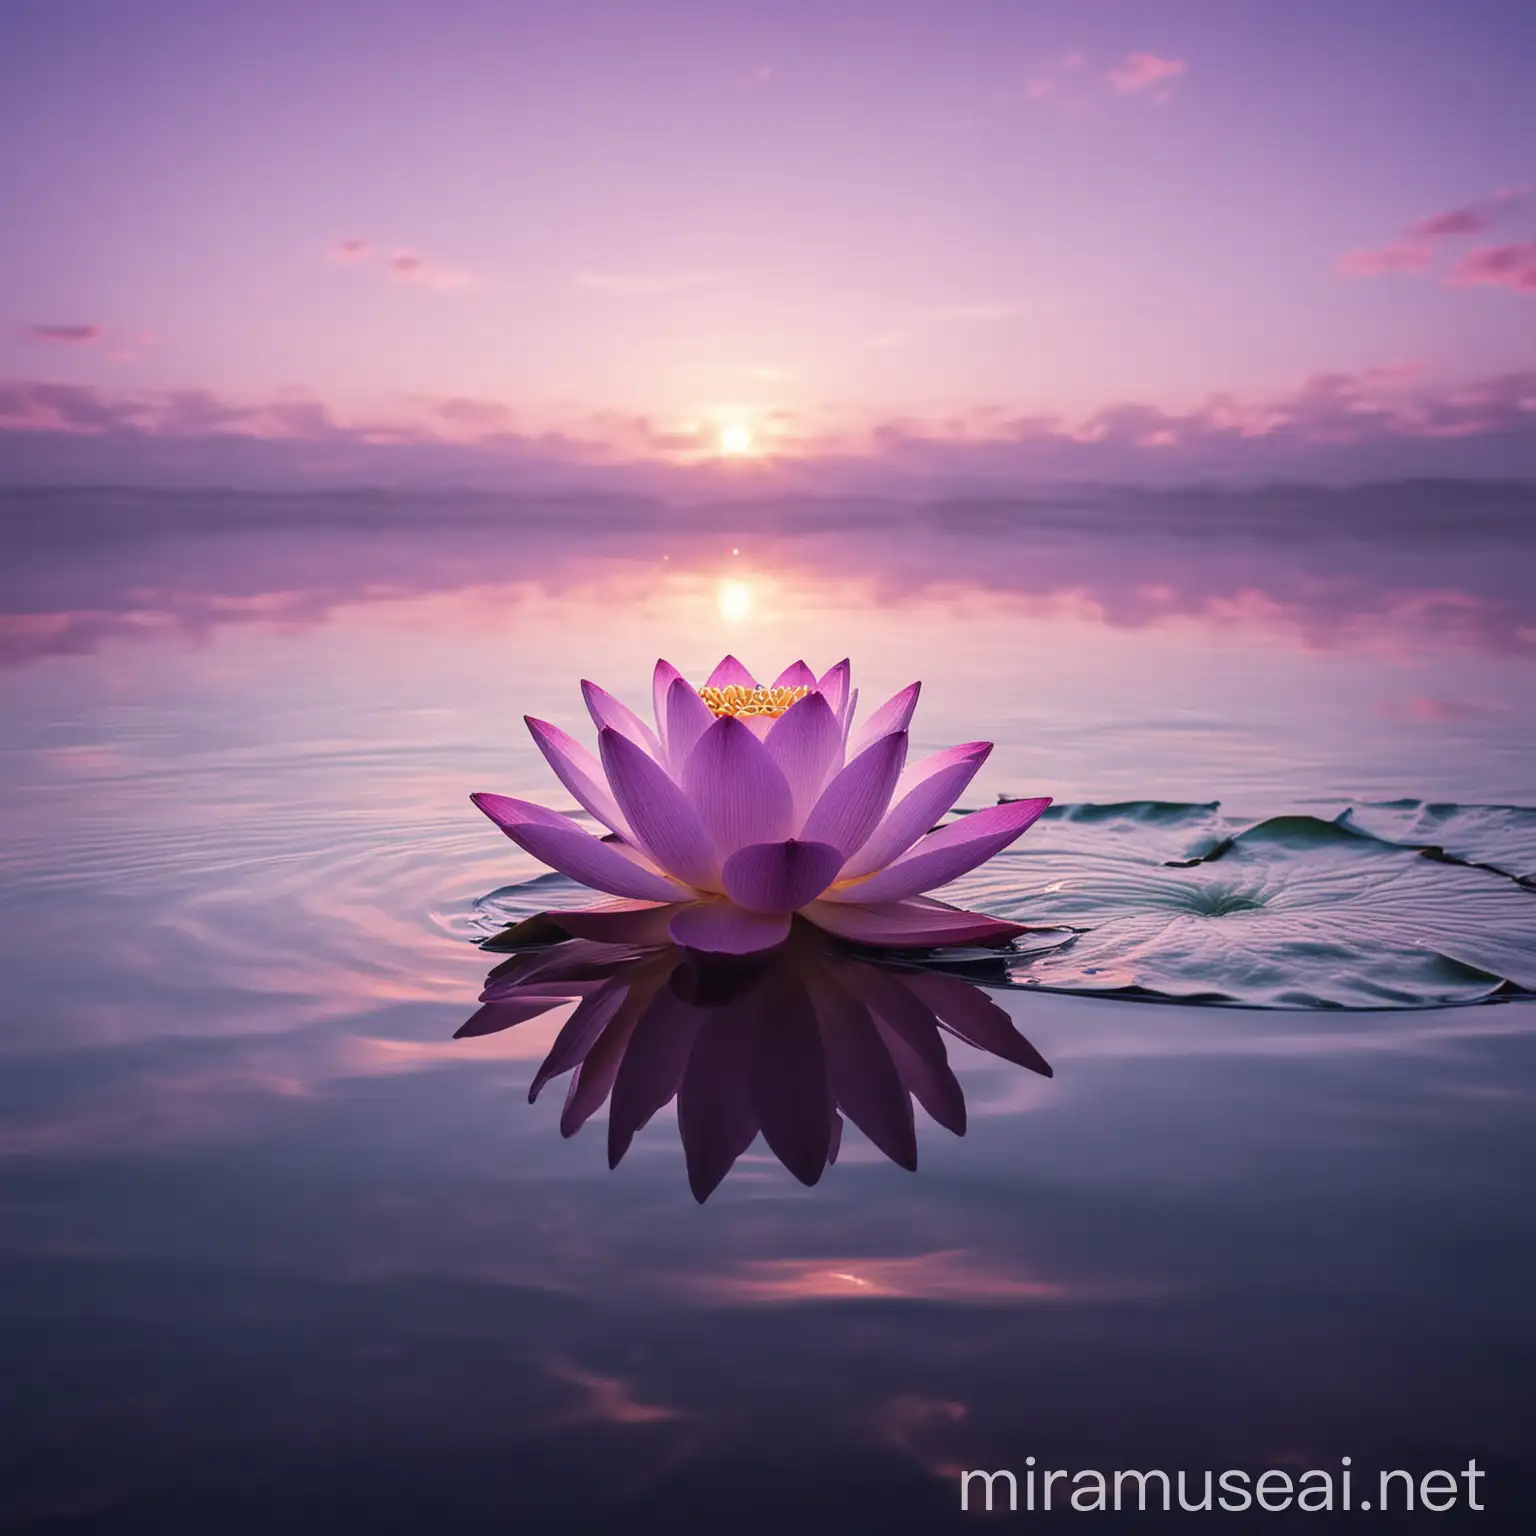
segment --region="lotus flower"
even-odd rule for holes
[[[963,1090],[947,1061],[946,1035],[1047,1077],[1052,1070],[999,1006],[968,981],[930,969],[868,962],[801,924],[786,945],[747,960],[702,955],[668,944],[649,949],[577,939],[518,952],[489,975],[478,1012],[456,1032],[458,1038],[489,1035],[577,1001],[529,1088],[531,1102],[551,1080],[572,1073],[560,1122],[562,1134],[571,1137],[607,1102],[608,1164],[616,1168],[638,1131],[674,1098],[691,1189],[702,1203],[761,1132],[773,1154],[804,1184],[814,1185],[838,1154],[846,1116],[890,1159],[911,1171],[919,1160],[913,1101],[955,1136],[966,1132]]]
[[[654,671],[654,727],[594,683],[581,684],[599,739],[598,757],[553,724],[529,717],[529,730],[563,786],[609,834],[596,838],[569,817],[529,802],[481,792],[471,798],[518,845],[565,876],[620,900],[558,917],[566,931],[603,942],[674,943],[705,952],[744,954],[775,947],[787,938],[795,914],[835,936],[885,947],[921,947],[1008,939],[1024,927],[951,906],[921,894],[955,880],[1015,841],[1047,808],[1049,798],[1010,801],[937,828],[991,751],[991,742],[968,742],[907,766],[908,729],[921,684],[902,689],[858,726],[846,659],[819,678],[798,660],[766,687],[728,655],[699,689],[661,660]]]

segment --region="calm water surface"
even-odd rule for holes
[[[1536,773],[1536,502],[1520,491],[1415,485],[1362,493],[1082,494],[1021,504],[659,509],[641,503],[12,493],[0,506],[0,813],[6,996],[0,1065],[0,1523],[61,1531],[605,1530],[946,1527],[961,1467],[1324,1467],[1486,1468],[1487,1515],[1441,1515],[1445,1527],[1518,1530],[1536,1492],[1532,1439],[1536,1043],[1534,910]],[[587,737],[580,677],[640,702],[659,654],[701,679],[726,650],[770,676],[802,654],[820,670],[847,653],[867,706],[921,676],[914,753],[983,736],[999,745],[963,803],[1047,793],[1066,805],[1211,806],[1188,838],[1266,829],[1194,873],[1169,866],[1203,851],[1142,810],[1042,822],[982,890],[992,908],[1090,928],[1132,912],[1097,987],[1081,971],[997,996],[1054,1077],[950,1044],[970,1115],[963,1140],[918,1116],[919,1172],[899,1170],[850,1128],[835,1168],[808,1190],[758,1142],[702,1207],[689,1194],[674,1116],[663,1109],[610,1173],[600,1124],[562,1140],[557,1092],[529,1107],[526,1089],[568,1009],[483,1038],[454,1041],[494,961],[473,942],[497,925],[482,898],[539,873],[467,803],[480,788],[566,805],[520,723],[529,712]],[[1213,976],[1237,1000],[1377,998],[1374,1009],[1214,1007],[1113,995],[1124,984],[1189,998]],[[1175,939],[1143,919],[1173,881],[1203,881]],[[1362,835],[1337,848],[1327,829],[1345,810]]]

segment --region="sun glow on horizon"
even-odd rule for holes
[[[743,457],[753,453],[755,445],[754,436],[750,427],[744,422],[735,421],[727,423],[720,428],[718,435],[719,448],[722,455],[729,457]]]
[[[752,588],[746,581],[727,579],[720,582],[717,594],[718,607],[722,616],[728,623],[739,623],[747,618],[752,608]]]

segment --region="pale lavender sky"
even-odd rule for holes
[[[1127,445],[1177,459],[1192,438],[1234,444],[1289,433],[1379,435],[1386,469],[1402,436],[1442,441],[1536,433],[1536,18],[1517,0],[1300,0],[1282,7],[1200,3],[643,3],[208,3],[0,0],[0,264],[0,430],[360,442],[371,437],[481,439],[562,431],[554,456],[718,457],[722,425],[744,425],[755,450],[816,460],[884,454],[899,440]]]

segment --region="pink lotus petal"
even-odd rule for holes
[[[959,1135],[965,1134],[966,1114],[963,1094],[949,1066],[936,1012],[911,984],[917,972],[853,962],[840,969],[838,975],[871,1012],[904,1084],[937,1122]]]
[[[791,914],[765,914],[747,911],[723,897],[678,907],[668,927],[673,941],[686,947],[716,953],[747,954],[774,947],[787,937],[791,926]]]
[[[1050,802],[1049,797],[1007,803],[982,810],[926,835],[901,859],[865,879],[831,890],[827,900],[865,904],[899,900],[948,884],[1014,842],[1041,815]]]
[[[789,840],[781,842],[750,845],[738,850],[725,863],[721,874],[725,892],[735,904],[752,912],[780,914],[792,912],[821,894],[837,875],[843,859],[840,849],[825,843]]]
[[[839,969],[838,976],[869,1010],[905,1086],[937,1122],[961,1136],[964,1132],[966,1120],[964,1096],[949,1066],[935,1013],[909,985],[913,972],[853,962]]]
[[[953,944],[990,942],[1011,937],[1025,930],[1024,925],[924,900],[894,901],[865,905],[821,899],[800,909],[800,914],[825,931],[855,942],[894,948],[923,948]]]
[[[664,874],[646,852],[636,845],[611,835],[602,839],[604,844],[620,855],[626,858],[645,871]]]
[[[830,972],[817,973],[809,986],[821,1034],[829,1087],[834,1102],[888,1158],[910,1171],[917,1167],[917,1147],[911,1102],[896,1066],[868,1008],[845,989]]]
[[[602,884],[594,887],[615,894],[659,900],[692,899],[696,893],[667,879],[641,850],[613,836],[600,840],[592,837],[568,816],[531,802],[491,793],[480,792],[471,795],[471,801],[510,837],[532,853],[523,833],[558,838],[562,834],[570,834],[579,853],[588,845],[596,846],[601,867],[611,867],[617,877],[624,877],[632,884],[629,874],[635,872],[654,883],[656,879],[666,880],[667,895],[654,888],[642,893],[629,889],[618,891]]]
[[[785,841],[793,829],[792,798],[787,780],[764,746],[741,721],[727,715],[715,721],[701,737],[684,765],[681,784],[713,836],[722,861],[741,847],[756,843]]]
[[[599,735],[602,764],[615,797],[637,840],[664,872],[700,889],[714,889],[719,867],[713,839],[694,806],[661,765],[628,738],[607,727]]]
[[[668,925],[676,903],[621,901],[597,907],[556,911],[547,915],[563,930],[574,937],[606,944],[626,944],[644,947],[664,945],[669,942]]]
[[[581,831],[570,817],[534,803],[489,792],[477,792],[470,796],[472,803],[505,831],[516,825],[537,824],[555,828]]]
[[[869,1010],[906,1088],[931,1116],[957,1136],[965,1135],[965,1097],[950,1068],[934,1012],[909,985],[913,972],[857,963],[840,967],[838,977]]]
[[[1048,1077],[1053,1076],[1052,1069],[1038,1052],[1019,1032],[1006,1012],[977,988],[959,978],[930,971],[915,971],[904,980],[914,994],[929,1006],[948,1030],[975,1047]]]
[[[628,978],[616,978],[607,987],[584,1000],[566,1021],[531,1083],[528,1096],[530,1104],[535,1101],[545,1085],[554,1078],[579,1066],[612,1020],[629,999],[631,990]]]
[[[600,989],[605,983],[600,980],[588,978],[564,981],[537,981],[508,989],[504,995],[487,995],[481,999],[485,1002],[537,1002],[546,1008],[562,1002],[574,1002]]]
[[[850,667],[850,661],[846,658],[827,671],[816,683],[817,690],[822,693],[846,730],[848,715]]]
[[[849,756],[855,757],[880,736],[906,729],[915,710],[921,688],[921,682],[914,682],[894,695],[876,710],[851,738]]]
[[[784,669],[774,681],[773,687],[800,687],[815,688],[817,680],[815,675],[803,660],[797,660]]]
[[[705,687],[723,688],[734,684],[751,689],[756,687],[756,681],[744,666],[733,655],[726,655],[715,667],[706,681]]]
[[[610,1169],[619,1164],[637,1132],[679,1091],[694,1041],[707,1015],[679,999],[670,987],[662,987],[637,1024],[626,1049],[609,1099],[608,1156]]]
[[[525,721],[536,743],[558,778],[576,801],[604,826],[624,837],[630,837],[630,830],[610,791],[602,769],[597,760],[587,748],[556,726],[530,716],[525,716]]]
[[[802,823],[819,796],[831,771],[837,766],[842,746],[842,732],[835,713],[823,695],[813,692],[800,699],[775,721],[765,740],[770,755],[779,766],[790,786],[795,824]]]
[[[905,1087],[935,1122],[959,1137],[965,1134],[967,1119],[963,1092],[946,1059],[936,1023],[928,1026],[937,1049],[936,1055],[915,1046],[910,1036],[893,1027],[881,1017],[875,1017],[875,1024],[889,1052]]]
[[[807,841],[830,843],[846,856],[857,850],[868,838],[884,816],[904,762],[908,739],[904,730],[881,737],[846,765],[824,790],[805,821],[801,836]]]
[[[575,996],[569,993],[562,998],[542,995],[520,996],[514,1000],[490,1002],[483,1005],[454,1034],[453,1039],[477,1038],[501,1031],[544,1014],[566,1002],[575,1000]]]
[[[643,1010],[624,1005],[620,1009],[582,1059],[570,1084],[560,1121],[561,1135],[568,1138],[576,1134],[584,1123],[606,1100],[623,1059],[629,1040]]]
[[[677,668],[663,659],[658,659],[653,670],[653,711],[656,732],[665,747],[667,743],[666,701],[671,685],[677,681],[685,681]]]
[[[856,878],[884,867],[906,852],[920,836],[933,828],[954,805],[992,749],[991,744],[978,742],[938,752],[904,773],[898,784],[896,802],[863,846],[852,855],[843,872],[843,879]]]
[[[604,844],[617,854],[630,862],[643,872],[652,875],[659,875],[669,880],[673,878],[658,867],[648,854],[635,845],[610,836],[602,840]],[[676,884],[687,893],[685,899],[696,899],[700,893],[677,880]]]
[[[990,756],[994,744],[986,741],[971,741],[937,751],[915,762],[909,762],[898,784],[896,797],[898,801],[933,775],[962,762],[977,760],[977,767]]]
[[[933,1012],[906,984],[913,972],[893,970],[885,966],[852,961],[838,967],[838,976],[847,989],[876,1016],[882,1019],[896,1032],[910,1038],[914,1046],[943,1055],[943,1046],[937,1037],[938,1021]]]
[[[573,943],[554,943],[515,955],[496,967],[489,977],[480,1000],[486,1002],[513,998],[528,990],[548,993],[559,987],[580,987],[593,977],[603,981],[612,977],[615,957],[612,947],[583,941]],[[619,902],[612,905],[633,906],[637,903]]]
[[[758,1032],[750,1089],[766,1143],[786,1168],[804,1184],[814,1185],[825,1170],[831,1143],[832,1107],[821,1035],[806,988],[789,970],[781,968],[767,974],[759,995],[766,1015]]]
[[[666,766],[674,778],[680,780],[683,767],[699,739],[714,722],[715,717],[698,693],[684,678],[677,678],[669,687],[665,702]]]
[[[580,830],[566,818],[558,818],[562,825],[531,819],[507,821],[488,811],[510,838],[539,860],[580,883],[614,895],[662,902],[692,899],[694,891],[643,865],[637,858]],[[476,802],[493,799],[504,802],[505,797],[481,796]],[[522,802],[506,802],[515,805],[526,805]]]
[[[760,1124],[749,1091],[760,1019],[750,1010],[715,1010],[696,1038],[678,1095],[677,1119],[692,1193],[699,1202],[706,1200],[757,1136]]]
[[[661,752],[660,742],[655,732],[625,704],[594,683],[583,679],[581,687],[591,718],[599,729],[609,727],[617,730],[655,757],[659,757]]]
[[[485,1003],[539,1001],[546,1007],[560,1001],[574,1001],[597,990],[606,983],[596,978],[574,978],[563,980],[552,978],[518,982],[512,982],[505,978],[498,978],[488,984],[479,1001]]]

